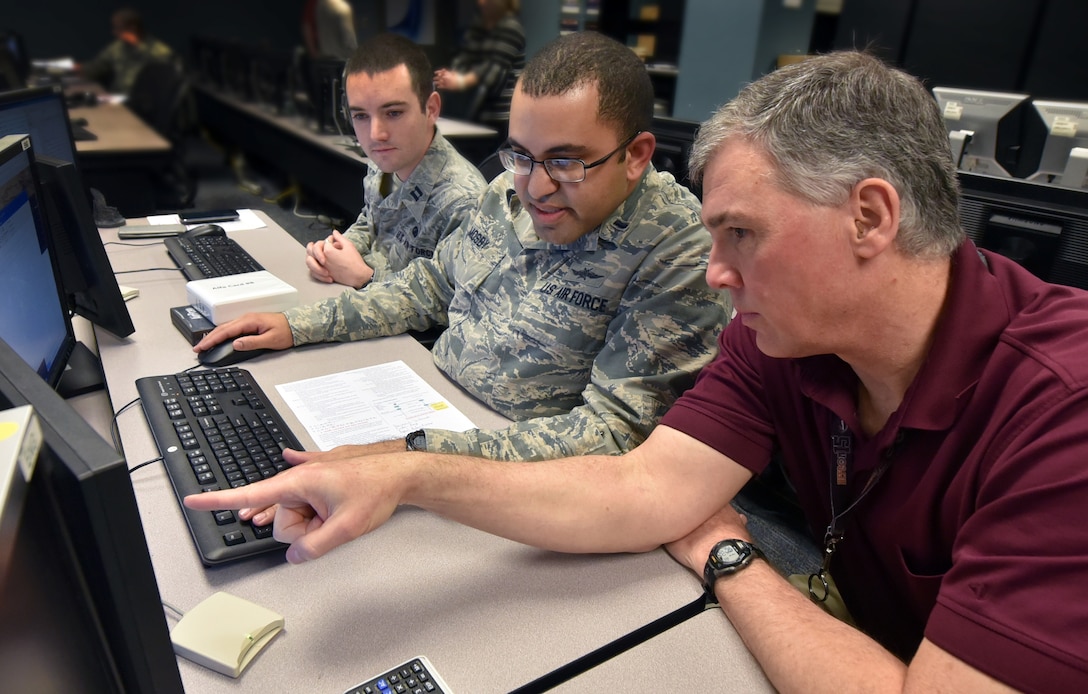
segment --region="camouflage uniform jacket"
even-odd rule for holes
[[[147,63],[154,60],[166,61],[175,59],[171,48],[160,40],[148,36],[140,44],[132,45],[118,39],[109,44],[90,62],[83,66],[83,73],[86,78],[100,83],[111,92],[128,94],[141,68]]]
[[[589,453],[619,453],[642,442],[662,415],[716,353],[716,334],[729,318],[728,296],[709,289],[704,277],[711,241],[699,218],[699,201],[668,174],[649,169],[630,197],[599,227],[568,246],[540,241],[512,186],[512,174],[502,174],[491,183],[474,218],[439,244],[433,259],[419,259],[386,281],[311,305],[286,311],[296,343],[361,339],[448,324],[432,350],[435,364],[470,393],[516,423],[499,431],[426,431],[426,449],[510,460],[535,460]]]
[[[391,193],[383,199],[379,191],[383,173],[371,162],[363,182],[364,206],[354,224],[346,230],[345,235],[359,251],[365,261],[374,271],[373,281],[378,281],[404,268],[415,257],[431,258],[438,242],[472,216],[486,183],[478,169],[458,152],[441,134],[436,132],[427,152],[406,181],[396,185]]]

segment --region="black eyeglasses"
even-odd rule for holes
[[[621,143],[618,147],[594,162],[587,164],[582,159],[562,158],[548,158],[541,161],[536,160],[529,156],[509,149],[503,149],[498,152],[499,158],[505,169],[519,176],[527,176],[531,174],[535,164],[541,164],[549,176],[556,182],[571,183],[584,181],[588,169],[601,165],[632,142],[643,131],[638,131]]]

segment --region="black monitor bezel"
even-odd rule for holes
[[[31,369],[12,348],[0,339],[0,409],[31,404],[41,424],[44,443],[52,463],[38,467],[30,484],[48,484],[63,514],[63,530],[70,536],[80,571],[93,601],[92,609],[106,639],[106,645],[121,680],[118,691],[183,692],[183,688],[138,507],[125,459]]]
[[[59,280],[59,267],[52,241],[49,237],[48,226],[44,213],[44,202],[35,172],[35,159],[32,143],[27,136],[14,135],[9,147],[0,147],[0,166],[21,154],[25,153],[28,159],[27,174],[29,203],[35,220],[36,231],[48,247],[60,312],[64,327],[65,334],[60,343],[47,373],[39,374],[35,367],[29,366],[50,388],[56,389],[65,373],[70,359],[77,345],[71,318]],[[0,135],[0,141],[4,140],[9,135]]]

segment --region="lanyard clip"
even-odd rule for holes
[[[830,592],[830,588],[827,578],[832,558],[836,551],[838,543],[844,538],[843,534],[835,529],[833,524],[829,525],[825,533],[823,558],[820,569],[816,573],[810,574],[808,581],[808,588],[810,599],[818,603],[826,602]]]

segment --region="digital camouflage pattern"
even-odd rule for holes
[[[538,460],[579,454],[624,452],[642,442],[662,415],[716,353],[716,336],[731,312],[728,295],[710,290],[704,280],[711,239],[699,220],[700,202],[668,174],[649,169],[631,195],[597,230],[566,246],[540,241],[512,186],[512,174],[504,173],[492,182],[471,222],[441,241],[433,258],[414,261],[405,270],[367,288],[286,312],[296,343],[355,340],[448,324],[432,350],[436,365],[478,399],[516,422],[508,428],[494,431],[426,431],[428,450],[477,455],[502,460]]]
[[[427,151],[406,182],[396,184],[392,192],[383,200],[379,190],[383,172],[371,162],[363,182],[364,205],[356,221],[344,234],[359,251],[367,265],[375,271],[372,281],[379,281],[403,268],[416,257],[431,258],[438,242],[471,217],[487,184],[476,167],[462,155],[437,131]]]
[[[167,61],[175,59],[171,48],[161,41],[151,37],[147,37],[140,43],[134,46],[119,39],[112,41],[91,61],[85,64],[82,69],[83,74],[87,79],[100,83],[112,92],[125,94],[129,93],[139,71],[146,63],[153,61]]]

